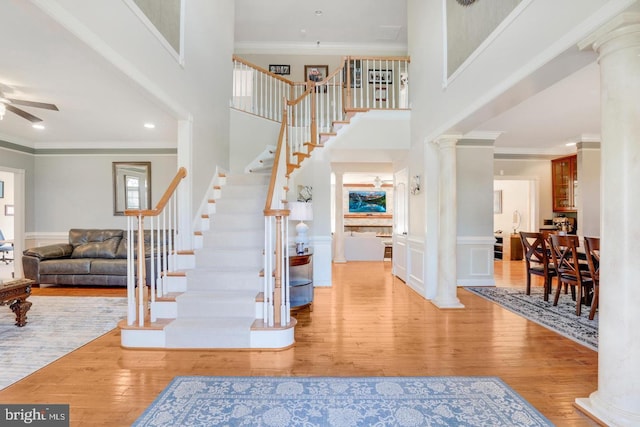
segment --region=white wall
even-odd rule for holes
[[[494,183],[494,190],[498,191],[502,191],[502,213],[493,215],[493,225],[494,231],[502,230],[504,236],[513,233],[514,213],[517,210],[520,214],[521,224],[517,231],[538,231],[538,227],[532,227],[531,223],[530,206],[530,185],[528,180],[496,180]]]
[[[497,180],[527,180],[532,181],[538,193],[532,195],[535,199],[538,207],[534,207],[534,214],[537,214],[537,223],[534,217],[530,226],[532,231],[538,230],[543,225],[544,219],[549,219],[553,218],[552,203],[551,163],[550,159],[496,159],[494,162],[494,178]],[[511,228],[503,228],[504,232]],[[506,218],[510,221],[509,217]]]
[[[164,46],[125,3],[108,0],[94,0],[89,3],[75,0],[48,0],[37,4],[50,10],[59,8],[63,13],[58,13],[53,17],[69,28],[81,22],[82,32],[76,34],[105,58],[140,90],[159,102],[179,120],[190,123],[191,130],[180,136],[178,164],[187,168],[188,174],[187,179],[192,189],[191,208],[195,212],[206,193],[217,165],[228,169],[229,155],[229,103],[232,87],[232,62],[234,31],[234,0],[191,1],[185,6],[184,27],[184,62],[180,63],[166,50]]]
[[[233,173],[244,173],[244,169],[248,165],[261,153],[262,153],[267,145],[277,146],[280,127],[280,123],[269,120],[247,113],[232,109],[230,113],[231,120],[230,125],[230,171]]]
[[[112,162],[117,161],[151,161],[151,184],[152,206],[157,203],[176,173],[176,155],[138,154],[100,155],[63,153],[56,155],[36,155],[35,160],[35,218],[34,227],[26,231],[33,233],[66,233],[71,228],[126,228],[126,218],[122,216],[114,216]]]

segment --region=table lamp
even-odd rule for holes
[[[298,202],[289,202],[290,214],[289,218],[300,222],[296,225],[296,236],[295,240],[296,246],[296,254],[302,254],[305,252],[305,246],[308,245],[308,238],[307,233],[309,226],[303,222],[305,221],[309,221],[313,219],[312,203]]]

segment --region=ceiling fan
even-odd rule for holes
[[[22,106],[39,108],[57,111],[59,111],[58,107],[54,104],[39,102],[4,97],[4,93],[0,92],[0,120],[2,120],[7,110],[33,123],[43,122],[43,120],[36,116],[20,108],[16,107],[16,105]]]

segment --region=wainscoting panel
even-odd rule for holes
[[[409,259],[408,268],[408,279],[407,284],[413,289],[424,297],[426,292],[424,277],[424,253],[425,255],[424,241],[409,239],[408,242],[408,255]]]
[[[465,236],[457,238],[457,278],[458,286],[495,286],[493,263],[493,247],[495,240],[494,236],[488,237]]]
[[[407,240],[406,236],[402,235],[396,235],[394,237],[393,258],[392,256],[393,268],[393,274],[402,280],[406,282],[407,280]]]
[[[332,287],[332,275],[331,271],[332,267],[332,237],[316,236],[310,236],[310,242],[313,252],[313,273],[314,287],[318,287],[322,286],[327,287]]]

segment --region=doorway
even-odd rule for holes
[[[2,182],[0,192],[0,227],[6,240],[12,241],[13,247],[13,252],[5,255],[8,259],[10,256],[13,260],[6,262],[0,260],[0,281],[16,277],[22,277],[23,272],[20,257],[16,254],[21,254],[24,248],[25,225],[25,196],[24,192],[25,184],[25,171],[22,170],[0,167],[0,181]]]

